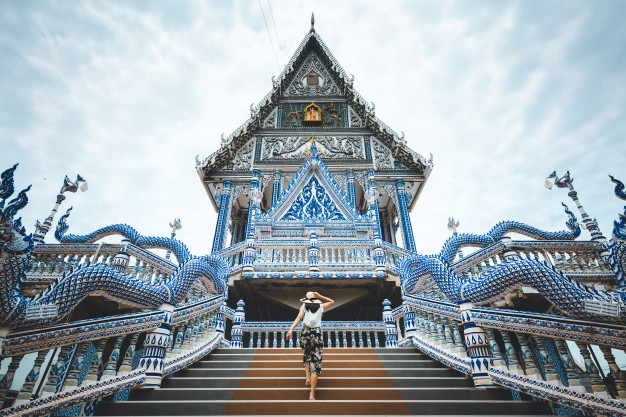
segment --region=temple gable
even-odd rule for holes
[[[331,73],[322,62],[320,58],[315,52],[311,51],[300,66],[296,71],[292,81],[284,91],[283,96],[287,97],[300,96],[334,96],[341,95],[343,92],[333,79]]]
[[[301,191],[281,219],[284,220],[345,220],[345,217],[337,207],[316,176],[312,176],[305,187]]]
[[[272,220],[282,222],[286,221],[291,222],[295,221],[300,222],[332,221],[351,222],[365,220],[348,201],[347,197],[318,154],[318,149],[316,141],[312,140],[306,161],[302,165],[300,169],[276,203],[260,221]]]

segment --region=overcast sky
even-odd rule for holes
[[[347,73],[355,75],[355,87],[366,100],[376,103],[376,115],[398,132],[404,130],[409,146],[426,157],[434,155],[434,169],[412,214],[418,252],[436,253],[449,235],[446,225],[449,215],[461,220],[460,232],[484,233],[500,220],[516,220],[549,230],[565,229],[561,200],[575,208],[563,189],[545,190],[543,181],[550,172],[571,170],[582,203],[607,237],[624,204],[614,196],[607,173],[626,180],[626,3],[622,1],[526,1],[522,2],[436,1],[337,1],[295,2],[258,0],[234,1],[180,1],[57,2],[3,1],[0,23],[0,171],[20,162],[15,178],[20,189],[32,183],[29,205],[20,213],[30,233],[37,218],[43,220],[50,212],[65,175],[81,174],[90,183],[87,193],[68,194],[61,211],[73,204],[69,233],[86,233],[111,223],[128,223],[145,235],[169,235],[169,221],[180,216],[183,227],[178,236],[196,255],[210,252],[216,216],[195,170],[195,156],[206,157],[219,147],[221,133],[228,135],[248,118],[250,103],[259,101],[271,88],[271,77],[279,73],[309,29],[311,12],[315,12],[316,29]],[[52,231],[46,241],[54,242]]]

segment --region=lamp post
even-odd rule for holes
[[[545,180],[545,187],[548,189],[552,189],[553,184],[551,180],[552,178],[555,185],[559,188],[569,188],[568,196],[570,196],[577,206],[582,216],[582,227],[588,230],[592,236],[591,240],[606,242],[607,240],[602,234],[598,226],[596,219],[592,220],[588,214],[585,211],[578,199],[577,194],[573,186],[573,178],[568,170],[564,176],[559,177],[555,171],[548,176]]]
[[[172,229],[171,234],[171,238],[174,239],[176,235],[176,232],[182,228],[182,225],[179,217],[170,222],[169,225]],[[168,250],[165,257],[166,260],[169,260],[171,253],[172,252]]]
[[[50,228],[55,215],[60,205],[65,199],[64,192],[70,192],[74,193],[80,189],[82,193],[88,190],[88,183],[78,174],[76,181],[72,182],[66,174],[63,185],[57,197],[56,202],[49,216],[44,221],[43,226],[38,220],[35,225],[35,232],[33,235],[33,241],[37,244],[43,244],[45,236]]]

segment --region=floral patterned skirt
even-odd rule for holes
[[[320,328],[314,328],[303,326],[303,330],[300,337],[300,344],[303,350],[303,362],[304,366],[308,366],[310,373],[314,373],[321,376],[321,367],[323,347],[323,340]]]

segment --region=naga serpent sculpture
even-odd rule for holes
[[[532,286],[559,310],[568,316],[597,321],[619,323],[626,323],[626,285],[623,272],[626,266],[626,215],[620,215],[620,222],[615,222],[612,240],[604,245],[610,265],[617,278],[616,289],[612,291],[596,290],[575,281],[545,262],[511,256],[503,263],[477,278],[467,279],[453,271],[452,262],[459,249],[465,246],[485,247],[505,239],[505,234],[515,232],[539,240],[572,240],[580,235],[580,227],[573,213],[563,204],[570,219],[565,223],[571,231],[546,232],[521,223],[508,221],[499,223],[485,235],[461,234],[449,238],[444,244],[440,253],[433,255],[409,255],[402,259],[397,268],[400,275],[403,289],[406,294],[414,294],[421,290],[431,277],[450,301],[458,303],[468,301],[478,305],[484,305],[497,300],[523,286]],[[601,316],[585,311],[585,300],[618,303],[620,311],[620,318]],[[617,193],[622,182],[615,180],[618,184],[615,191],[619,198],[626,199],[626,195]]]
[[[91,243],[113,234],[122,235],[132,243],[147,249],[156,248],[171,250],[176,257],[179,265],[171,277],[161,283],[148,283],[132,277],[119,269],[99,264],[85,264],[71,270],[55,280],[49,287],[31,298],[21,295],[24,278],[31,265],[31,256],[34,246],[31,234],[27,235],[20,219],[14,220],[15,214],[28,203],[27,188],[5,206],[5,200],[14,193],[13,174],[18,164],[1,174],[0,200],[0,327],[15,329],[39,328],[62,321],[86,296],[98,295],[131,307],[154,310],[164,304],[176,305],[183,300],[196,280],[200,281],[209,293],[219,294],[224,292],[230,268],[229,263],[221,257],[212,255],[193,256],[184,244],[176,239],[155,237],[143,237],[132,227],[122,224],[105,227],[85,236],[64,235],[68,228],[66,221],[71,208],[60,219],[55,236],[61,243]],[[59,314],[54,317],[25,321],[27,307],[56,304]]]

